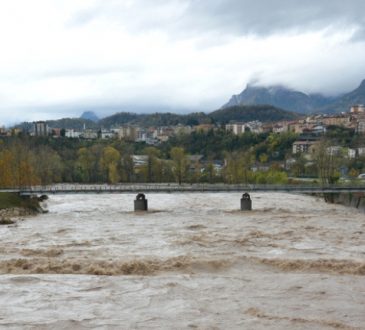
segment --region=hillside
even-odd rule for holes
[[[300,113],[310,113],[317,109],[326,105],[333,101],[333,98],[328,98],[320,94],[308,95],[302,92],[293,90],[282,86],[274,86],[264,87],[247,85],[246,89],[237,95],[233,95],[229,101],[221,108],[226,108],[239,105],[258,105],[267,104],[289,111]]]
[[[284,120],[292,120],[298,118],[298,114],[273,107],[269,105],[257,105],[253,106],[235,106],[222,109],[206,114],[202,112],[186,114],[163,113],[143,114],[139,114],[127,112],[118,113],[104,118],[96,122],[90,120],[79,118],[65,118],[58,120],[47,121],[49,128],[60,128],[81,130],[85,127],[90,129],[97,129],[102,128],[107,129],[124,125],[136,125],[144,127],[153,126],[172,126],[180,124],[192,126],[202,124],[208,124],[216,122],[225,123],[231,121],[249,121],[258,120],[265,122]],[[25,122],[17,126],[27,130],[32,129],[32,123]]]
[[[211,113],[209,115],[214,121],[222,123],[226,123],[230,121],[239,121],[244,122],[249,121],[258,120],[262,122],[271,122],[283,120],[292,120],[297,119],[301,116],[299,114],[283,110],[270,105],[250,105],[248,106],[242,105],[238,106],[233,106],[218,110]]]
[[[142,114],[131,113],[125,112],[121,112],[105,118],[99,121],[98,126],[106,128],[115,127],[126,124],[132,124],[142,126],[165,126],[182,124],[183,125],[194,125],[211,122],[209,116],[203,113],[194,113],[183,115],[171,113],[164,113]]]
[[[184,115],[169,113],[138,114],[132,113],[118,113],[100,120],[98,123],[101,127],[108,127],[118,126],[126,124],[132,124],[142,126],[165,126],[182,124],[185,125],[192,125],[209,122],[211,121],[207,115],[203,113],[193,113]]]
[[[361,104],[365,104],[365,80],[363,80],[359,86],[359,87],[352,91],[346,94],[345,94],[333,102],[325,106],[318,109],[318,112],[325,113],[333,113],[348,112],[350,109],[352,105]]]

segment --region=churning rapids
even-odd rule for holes
[[[355,209],[326,204],[321,199],[307,196],[284,194],[253,194],[253,212],[238,212],[241,194],[232,193],[214,194],[148,194],[150,211],[146,213],[133,213],[134,195],[52,195],[47,202],[48,213],[18,221],[15,225],[1,227],[0,256],[0,326],[9,329],[83,329],[90,328],[115,329],[365,329],[365,215]]]

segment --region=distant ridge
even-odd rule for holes
[[[343,95],[335,100],[331,103],[318,109],[318,112],[323,113],[335,113],[348,112],[353,105],[360,104],[365,104],[365,80],[363,80],[359,86],[354,90],[348,93]]]
[[[319,94],[308,95],[302,92],[290,89],[286,87],[278,85],[266,87],[260,86],[253,86],[248,84],[246,88],[239,95],[233,95],[229,101],[221,107],[224,108],[240,105],[269,105],[289,111],[308,114],[313,112],[319,108],[329,104],[333,101],[333,98],[328,98]]]
[[[277,85],[264,87],[265,86],[255,86],[248,84],[246,88],[239,94],[233,95],[229,101],[221,107],[224,108],[239,105],[260,105],[267,104],[286,110],[305,114],[320,113],[325,113],[332,114],[344,112],[348,112],[353,105],[360,104],[365,104],[365,80],[363,80],[359,86],[355,90],[337,97],[329,97],[319,94],[308,94],[288,88],[284,86]]]
[[[271,105],[237,105],[228,107],[214,111],[208,115],[215,121],[222,123],[226,123],[230,121],[237,121],[244,122],[258,120],[262,122],[273,122],[283,120],[294,120],[299,118],[300,114],[279,109]]]

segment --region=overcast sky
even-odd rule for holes
[[[39,120],[73,116],[78,117],[84,110],[94,110],[100,117],[119,111],[197,111],[210,111],[218,108],[234,94],[240,93],[249,82],[262,85],[281,84],[307,92],[320,92],[333,95],[355,89],[365,77],[365,0],[357,0],[188,0],[10,0],[0,2],[0,125],[27,120]]]

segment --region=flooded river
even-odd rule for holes
[[[47,203],[49,213],[19,220],[16,225],[0,226],[0,327],[10,329],[302,329],[365,329],[365,215],[355,209],[326,204],[319,198],[289,194],[252,194],[254,211],[250,212],[238,212],[241,194],[231,193],[210,194],[148,194],[150,211],[146,213],[133,213],[134,195],[121,194],[59,195],[51,196]]]

